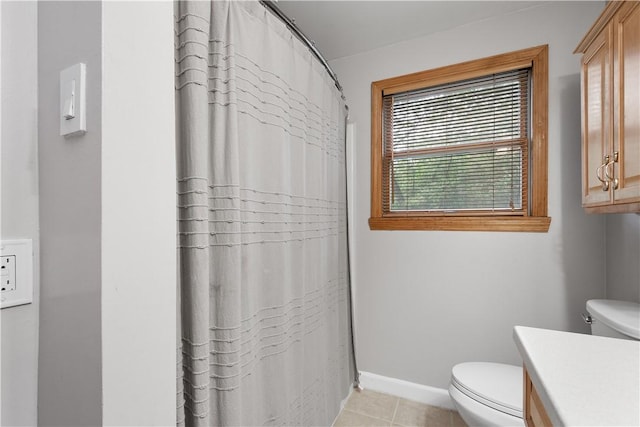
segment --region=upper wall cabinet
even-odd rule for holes
[[[582,102],[582,203],[588,213],[609,213],[640,212],[640,1],[610,1],[602,13],[576,49],[575,53],[582,53],[581,80]]]

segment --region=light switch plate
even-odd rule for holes
[[[60,109],[59,113],[60,131],[60,136],[69,136],[83,134],[86,130],[86,67],[84,63],[79,63],[60,72]]]
[[[32,240],[28,239],[22,239],[20,240],[5,240],[0,243],[0,280],[2,280],[0,288],[0,308],[4,308],[31,303],[33,300],[33,255]]]

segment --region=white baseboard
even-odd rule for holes
[[[400,397],[406,399],[422,403],[447,409],[454,410],[455,408],[447,390],[419,384],[366,372],[360,371],[360,384],[363,388]]]
[[[342,412],[354,389],[353,385],[351,383],[348,390],[347,395],[341,402],[340,405],[340,410],[331,424],[331,426],[333,426]]]
[[[343,410],[352,393],[354,389],[353,385],[349,384],[349,389],[346,396],[341,402],[340,406],[340,410]]]

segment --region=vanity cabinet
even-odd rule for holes
[[[575,53],[582,53],[581,71],[582,117],[582,203],[588,213],[600,213],[640,212],[640,1],[609,1],[602,13],[576,49]]]
[[[524,382],[523,380],[524,388],[524,419],[527,427],[552,427],[552,423],[547,413],[525,367],[523,370],[524,374]]]
[[[527,426],[640,426],[640,342],[638,341],[519,326],[514,326],[514,340],[522,358],[524,370],[523,417]]]

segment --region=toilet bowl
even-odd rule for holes
[[[469,426],[524,426],[522,406],[522,380],[523,372],[521,367],[497,363],[481,362],[469,362],[456,365],[452,370],[452,374],[449,392],[456,408],[463,419]]]
[[[503,364],[482,362],[468,362],[459,364],[453,367],[449,393],[454,404],[463,420],[470,426],[524,426],[522,406],[522,381],[523,373],[521,367]],[[592,335],[635,340],[640,340],[640,304],[631,302],[608,300],[589,300],[586,305],[588,313],[583,314],[584,321],[591,325]]]

